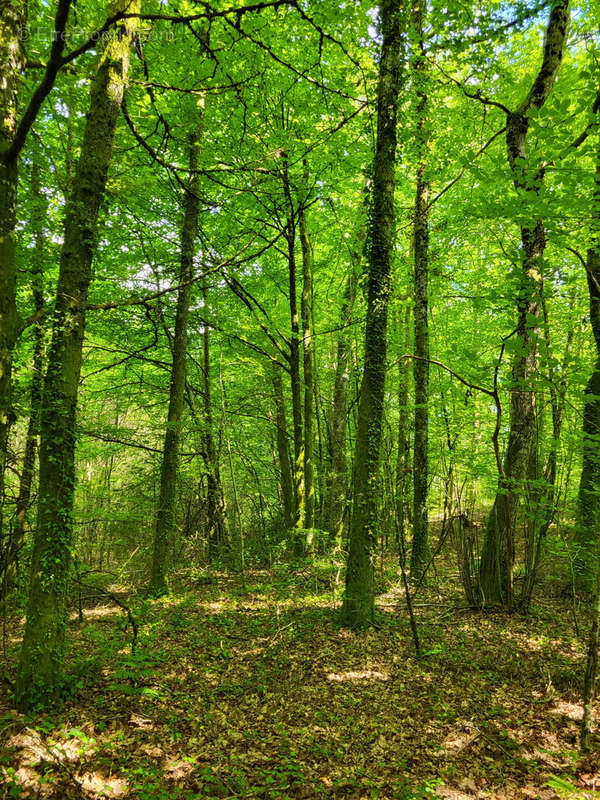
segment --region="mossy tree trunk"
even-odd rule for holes
[[[398,390],[397,394],[399,419],[398,424],[395,478],[396,545],[401,558],[402,565],[404,566],[407,517],[408,517],[409,463],[410,440],[408,405],[409,359],[400,359],[398,363]],[[410,326],[411,310],[408,305],[404,312],[404,320],[399,316],[400,326],[404,326],[405,353],[409,353],[410,339]],[[401,342],[401,333],[398,331],[398,336]]]
[[[418,148],[413,238],[414,280],[414,352],[416,357],[413,362],[414,385],[415,389],[413,470],[413,535],[411,555],[411,573],[413,578],[419,580],[429,560],[428,526],[428,460],[429,438],[429,360],[428,293],[428,268],[429,229],[428,210],[429,188],[427,176],[428,101],[426,85],[426,64],[423,34],[424,0],[417,0],[412,11],[414,34],[416,41],[416,56],[414,60],[413,74],[417,89],[417,101],[416,138]]]
[[[148,589],[149,596],[159,597],[167,592],[168,551],[175,527],[175,504],[179,448],[185,391],[189,309],[192,286],[199,206],[197,165],[200,131],[196,130],[190,137],[189,152],[190,177],[183,198],[183,215],[180,240],[180,265],[175,324],[172,346],[172,358],[168,409],[162,456],[158,507],[155,526],[150,583]]]
[[[99,207],[104,193],[115,133],[128,73],[131,40],[137,27],[137,18],[131,18],[114,32],[100,57],[98,69],[92,83],[90,102],[73,189],[67,203],[51,342],[41,404],[40,429],[38,516],[33,548],[31,577],[25,631],[20,655],[15,692],[16,705],[23,710],[47,701],[60,688],[66,621],[66,592],[72,544],[72,516],[74,487],[75,421],[85,324],[85,312],[96,240]],[[128,0],[126,6],[131,13],[139,12],[139,0]]]
[[[533,383],[537,367],[537,345],[543,281],[543,258],[546,242],[543,221],[532,214],[531,218],[521,225],[521,260],[520,283],[517,299],[517,325],[514,336],[516,341],[512,365],[509,439],[503,467],[503,477],[499,482],[497,494],[486,524],[480,568],[480,586],[483,602],[492,605],[500,603],[512,606],[512,578],[514,559],[514,535],[520,503],[529,466],[532,462],[532,448],[537,447],[536,426],[536,397]],[[527,154],[527,141],[531,109],[541,109],[550,94],[561,63],[569,19],[568,0],[559,0],[552,5],[547,27],[541,66],[529,92],[517,110],[507,113],[507,157],[516,191],[524,210],[534,205],[543,181],[543,170],[536,164],[531,164]]]
[[[394,194],[395,180],[397,104],[401,88],[400,52],[403,3],[398,0],[383,0],[380,4],[380,29],[382,37],[382,47],[379,68],[377,115],[377,135],[372,192],[373,200],[365,341],[364,368],[360,393],[354,463],[354,497],[342,617],[345,624],[356,629],[372,625],[374,615],[373,554],[377,531],[378,473],[387,353],[387,316],[390,291],[390,272],[395,234]]]

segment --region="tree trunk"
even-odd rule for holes
[[[274,393],[277,452],[280,472],[280,482],[284,513],[284,522],[286,531],[291,531],[294,525],[294,484],[288,436],[284,393],[280,369],[277,365],[272,365],[272,380]]]
[[[283,183],[288,205],[288,214],[286,230],[286,238],[288,246],[288,279],[291,333],[290,346],[290,369],[292,404],[294,451],[294,528],[302,528],[304,518],[304,463],[301,372],[300,363],[300,343],[299,318],[297,304],[297,283],[295,249],[295,230],[294,207],[289,182],[289,177],[286,162],[283,172]],[[294,533],[293,548],[295,556],[302,556],[304,549],[304,537],[297,529]]]
[[[314,446],[314,437],[313,424],[314,420],[313,405],[313,363],[311,333],[312,279],[310,244],[306,224],[305,208],[301,205],[299,209],[299,230],[302,249],[303,281],[301,300],[302,338],[304,390],[304,439],[303,443],[304,455],[304,494],[305,498],[303,526],[308,532],[315,528],[315,493],[313,456]]]
[[[429,238],[428,207],[429,186],[426,174],[427,166],[427,123],[428,101],[425,85],[426,77],[425,71],[426,67],[423,34],[424,0],[417,0],[413,9],[413,23],[418,41],[418,49],[414,64],[414,78],[417,85],[417,133],[418,159],[414,216],[414,351],[416,357],[413,362],[415,394],[413,473],[413,536],[411,556],[411,572],[413,579],[419,580],[429,560],[427,497],[428,493],[429,357],[428,303],[428,250]]]
[[[337,344],[336,362],[330,431],[331,451],[331,472],[329,477],[326,528],[340,546],[343,539],[347,489],[347,460],[346,447],[347,403],[350,372],[350,361],[351,341],[348,328],[352,318],[352,313],[356,295],[358,279],[358,265],[352,262],[346,282],[340,316],[340,331]]]
[[[385,382],[387,341],[387,314],[390,289],[390,271],[395,235],[395,219],[394,206],[397,104],[400,91],[401,3],[397,0],[382,0],[380,7],[382,46],[379,68],[377,141],[376,145],[372,194],[373,202],[365,343],[364,368],[360,394],[354,462],[354,500],[350,532],[350,542],[342,616],[345,624],[356,629],[372,625],[374,614],[374,595],[372,554],[376,540],[377,521],[378,469]]]
[[[590,319],[596,352],[595,362],[585,390],[583,416],[583,446],[582,469],[578,493],[576,528],[574,543],[574,567],[576,584],[579,589],[590,592],[594,590],[597,571],[600,516],[600,247],[600,148],[597,154],[592,217],[592,243],[587,253],[587,280],[590,304]]]
[[[15,234],[18,179],[18,168],[17,159],[7,157],[16,129],[18,97],[18,91],[25,60],[21,33],[26,23],[27,5],[23,0],[0,0],[0,555],[5,549],[3,536],[4,478],[6,464],[8,437],[13,418],[11,391],[12,357],[18,330],[18,320],[16,297]]]
[[[406,527],[407,517],[407,501],[409,469],[409,455],[408,400],[409,366],[408,359],[400,359],[398,363],[398,427],[395,484],[396,545],[402,560],[405,556]],[[406,352],[409,353],[409,330],[411,311],[407,305],[404,321]]]
[[[518,319],[515,334],[515,353],[512,364],[511,402],[509,439],[503,467],[504,476],[499,482],[498,490],[485,530],[480,569],[480,586],[484,604],[512,603],[512,578],[514,559],[514,534],[520,502],[533,447],[537,447],[536,428],[536,400],[533,382],[537,366],[537,346],[543,277],[543,255],[546,242],[543,221],[533,217],[521,226],[521,273],[517,304]],[[542,65],[529,93],[516,111],[507,114],[507,154],[515,188],[525,208],[535,201],[543,180],[543,170],[532,167],[527,158],[527,135],[530,122],[529,115],[532,108],[540,109],[548,98],[561,63],[568,22],[568,0],[558,0],[552,7],[546,33]]]
[[[167,576],[169,544],[175,529],[175,503],[179,448],[185,389],[189,307],[191,294],[199,208],[197,164],[200,130],[196,130],[190,138],[189,161],[190,175],[184,198],[183,218],[181,231],[179,284],[173,342],[169,403],[162,458],[158,509],[156,521],[150,582],[148,590],[149,595],[157,597],[167,593]]]
[[[18,669],[15,696],[18,707],[23,710],[44,702],[58,690],[60,684],[66,622],[66,591],[72,544],[72,518],[75,472],[75,420],[85,323],[85,314],[92,262],[96,244],[97,221],[113,147],[113,141],[128,72],[130,41],[137,27],[137,19],[133,18],[121,25],[108,42],[101,56],[98,70],[92,84],[90,103],[73,191],[67,205],[53,324],[52,340],[44,384],[40,418],[39,489],[37,526],[34,539],[31,578],[25,630]],[[131,12],[139,11],[139,0],[128,0],[127,7]]]
[[[213,420],[210,377],[210,331],[209,326],[205,324],[203,333],[204,389],[204,448],[205,464],[207,471],[207,510],[209,525],[208,535],[209,559],[214,560],[228,542],[228,537],[226,507],[220,472],[219,456],[215,443],[213,431]],[[208,310],[208,295],[206,283],[203,287],[204,308]]]

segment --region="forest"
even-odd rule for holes
[[[593,800],[600,790],[600,706],[596,700],[600,622],[600,3],[589,0],[0,0],[0,798],[183,800],[206,798]]]

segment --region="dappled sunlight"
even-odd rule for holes
[[[102,606],[95,606],[82,609],[82,616],[84,620],[90,620],[99,619],[107,617],[122,616],[124,611],[115,605],[104,605]],[[70,621],[75,621],[79,619],[79,612],[72,612],[69,617]]]
[[[368,669],[365,670],[353,671],[354,670],[337,673],[329,673],[325,676],[328,681],[335,682],[360,681],[389,681],[389,673]]]
[[[580,722],[583,714],[583,707],[581,703],[577,704],[561,700],[557,700],[554,705],[550,710],[550,714],[561,715],[573,721]]]

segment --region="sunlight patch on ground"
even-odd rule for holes
[[[84,774],[80,780],[80,785],[84,795],[92,800],[98,800],[101,798],[120,798],[125,796],[128,792],[128,783],[123,779],[103,776],[100,772],[95,771]]]
[[[583,714],[583,709],[582,705],[558,700],[550,711],[551,714],[563,715],[574,721],[580,722]]]
[[[367,669],[369,670],[355,671],[349,671],[337,673],[328,673],[326,677],[329,681],[335,682],[358,681],[385,681],[389,680],[389,675],[387,672],[383,672]]]
[[[121,610],[113,605],[107,605],[103,606],[98,606],[83,609],[82,615],[85,620],[97,619],[109,616],[115,616],[118,614],[123,614]],[[69,617],[70,621],[75,621],[80,618],[78,612],[72,612]]]

